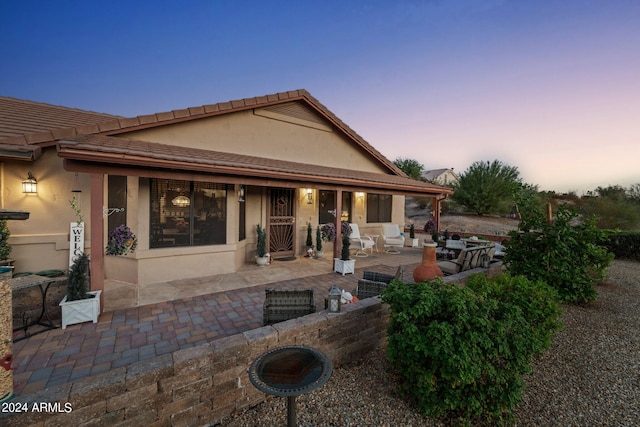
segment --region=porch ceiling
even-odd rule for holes
[[[157,176],[158,172],[168,174],[174,171],[214,175],[230,182],[242,182],[250,184],[252,180],[261,185],[273,185],[277,183],[287,183],[291,186],[307,185],[347,187],[356,190],[374,190],[400,194],[430,196],[434,197],[447,195],[452,192],[449,188],[396,175],[337,168],[222,152],[176,146],[101,135],[89,135],[69,140],[61,141],[58,145],[58,155],[66,161],[66,169],[87,172],[92,170],[98,173],[114,173],[150,177]]]

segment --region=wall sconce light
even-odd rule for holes
[[[310,188],[306,190],[307,196],[307,204],[313,204],[313,192]]]
[[[34,177],[30,171],[29,170],[27,179],[23,180],[22,183],[22,192],[28,194],[33,194],[37,193],[37,181]]]
[[[244,185],[240,185],[238,192],[238,202],[245,202],[245,190]]]
[[[363,199],[364,197],[364,192],[356,192],[356,198],[359,199]]]
[[[184,195],[180,195],[172,199],[172,204],[175,206],[183,208],[186,207],[190,206],[190,199]]]

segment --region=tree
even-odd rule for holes
[[[614,256],[599,244],[604,240],[605,233],[596,227],[594,218],[585,219],[581,224],[578,220],[579,213],[562,204],[555,213],[555,218],[551,223],[547,223],[546,213],[537,200],[530,194],[521,194],[517,204],[521,207],[522,219],[519,224],[519,231],[510,231],[511,240],[507,242],[507,254],[504,261],[508,271],[512,276],[522,275],[533,281],[544,281],[556,290],[561,300],[573,303],[585,303],[595,299],[597,295],[594,285],[603,279],[605,271]]]
[[[589,197],[581,199],[581,208],[582,212],[585,217],[595,217],[597,227],[603,229],[636,230],[640,224],[640,212],[638,208],[638,203],[633,198],[633,187],[627,190],[617,184],[616,186],[598,187],[595,191],[598,197]]]
[[[636,203],[640,203],[640,183],[635,183],[637,184],[632,184],[626,191],[628,199]]]
[[[597,187],[595,191],[599,197],[618,200],[625,200],[627,195],[625,189],[618,185],[613,186],[603,187]]]
[[[453,185],[454,192],[451,197],[456,202],[475,214],[480,215],[491,213],[508,212],[511,208],[514,193],[518,192],[521,187],[521,180],[517,168],[503,163],[497,160],[491,162],[476,161],[464,173],[459,176],[459,181]]]
[[[424,181],[422,174],[424,170],[424,166],[416,160],[412,159],[396,158],[393,163],[400,169],[410,178],[415,180]]]

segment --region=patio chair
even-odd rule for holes
[[[399,226],[396,224],[383,224],[382,228],[384,244],[384,248],[389,248],[385,251],[390,254],[400,254],[399,250],[395,248],[400,248],[404,247],[405,236],[401,234]]]
[[[363,274],[363,278],[358,280],[358,285],[355,294],[359,300],[376,296],[381,294],[381,293],[388,285],[391,281],[397,279],[402,280],[403,271],[402,266],[399,266],[394,276],[392,275],[370,271],[365,271]]]
[[[438,261],[437,265],[445,275],[451,275],[477,268],[481,266],[482,256],[484,254],[488,254],[491,261],[495,252],[495,246],[493,245],[486,246],[468,247],[462,249],[456,260]]]
[[[506,254],[506,248],[504,245],[500,244],[495,244],[496,251],[495,252],[494,257],[500,259],[502,259]]]
[[[375,245],[375,241],[371,237],[367,236],[361,237],[358,224],[350,223],[351,230],[350,239],[351,243],[358,246],[355,256],[358,257],[367,257],[368,255],[366,251],[368,248],[371,252],[373,255],[373,248]]]

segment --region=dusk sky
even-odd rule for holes
[[[161,0],[57,1],[0,0],[0,95],[124,116],[148,114],[304,88],[388,158],[415,158],[428,169],[451,167],[461,173],[475,161],[496,159],[518,168],[524,181],[545,190],[586,192],[599,186],[640,184],[640,0],[581,0],[283,1]]]

